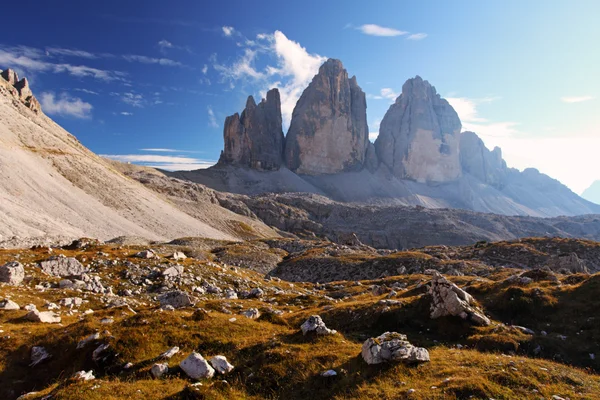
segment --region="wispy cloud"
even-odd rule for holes
[[[393,102],[400,94],[395,92],[393,89],[389,88],[382,88],[379,95],[373,95],[369,94],[368,97],[372,99],[376,99],[378,100],[383,99],[387,99],[392,101]]]
[[[392,37],[404,35],[408,34],[408,32],[399,30],[394,28],[386,27],[381,26],[376,24],[365,24],[355,28],[359,30],[363,33],[367,35],[385,37]]]
[[[91,117],[91,111],[93,107],[90,103],[85,102],[78,98],[74,98],[65,93],[61,93],[58,97],[52,92],[43,92],[39,97],[42,110],[46,113],[52,115],[58,115],[84,119]]]
[[[120,112],[120,115],[125,116],[133,116],[133,113],[131,112]]]
[[[561,100],[566,103],[577,103],[589,101],[595,99],[595,98],[596,97],[587,95],[588,96],[570,96],[562,97]]]
[[[407,37],[408,40],[412,40],[416,41],[424,39],[428,36],[426,33],[414,33],[416,34],[412,34]]]
[[[204,65],[201,71],[202,71],[203,74],[206,75],[208,71],[208,66],[209,65],[205,64]]]
[[[222,29],[223,34],[228,37],[231,37],[235,32],[235,31],[234,27],[228,26],[223,26]]]
[[[179,156],[170,156],[150,154],[127,154],[123,155],[100,155],[103,157],[122,162],[131,163],[167,170],[186,170],[205,169],[215,164],[215,161],[211,160],[205,160],[196,158]]]
[[[483,138],[492,138],[509,137],[513,136],[518,132],[517,127],[519,124],[518,122],[508,121],[501,122],[491,121],[479,115],[478,107],[483,104],[490,103],[499,99],[499,97],[471,98],[458,97],[448,97],[447,100],[457,113],[462,123],[463,131],[473,131]]]
[[[184,150],[165,148],[141,148],[143,149],[139,149],[139,151],[153,152],[174,153],[201,153],[200,151]]]
[[[220,127],[216,119],[216,117],[213,110],[211,106],[208,106],[207,109],[209,123],[207,124],[211,127],[216,128]]]
[[[164,40],[159,41],[158,44],[159,48],[164,50],[165,49],[173,48],[173,44],[172,43],[168,41],[163,39]]]
[[[166,66],[176,66],[180,67],[184,65],[177,61],[172,60],[167,58],[158,58],[150,57],[139,55],[123,55],[122,58],[129,62],[138,62],[146,64],[156,64]]]
[[[81,92],[88,94],[95,95],[99,95],[99,93],[88,89],[82,88],[76,88],[73,90]]]
[[[95,54],[91,53],[87,51],[72,49],[53,47],[47,47],[46,52],[52,55],[60,55],[64,56],[84,58],[93,59],[100,58]]]

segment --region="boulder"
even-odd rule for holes
[[[379,163],[387,167],[394,176],[400,179],[408,179],[425,183],[431,182],[438,183],[453,181],[461,177],[461,166],[459,156],[459,146],[461,123],[457,114],[446,100],[441,98],[434,87],[417,75],[404,83],[401,94],[390,107],[381,121],[379,135],[375,142],[375,147]]]
[[[204,378],[212,378],[214,375],[214,370],[206,360],[200,354],[196,352],[192,352],[189,356],[180,363],[180,368],[191,378],[197,380]]]
[[[179,308],[186,307],[193,305],[193,303],[190,297],[186,292],[180,291],[172,291],[163,294],[158,297],[161,307],[167,306],[171,306],[175,308]]]
[[[421,363],[430,361],[429,352],[424,348],[416,347],[407,341],[407,336],[396,332],[387,332],[375,338],[369,338],[363,344],[361,353],[364,360],[369,364],[378,364],[386,362],[400,362],[408,364]]]
[[[81,370],[81,371],[76,372],[72,377],[72,379],[79,381],[84,381],[93,380],[96,378],[95,377],[92,370],[88,371]]]
[[[163,353],[158,357],[164,359],[169,359],[179,352],[180,348],[178,346],[174,346]]]
[[[278,170],[282,164],[282,159],[284,144],[284,136],[282,128],[282,122],[280,96],[278,89],[273,89],[267,92],[266,98],[257,105],[253,97],[249,96],[244,110],[241,115],[237,114],[227,117],[224,126],[224,149],[221,154],[218,165],[235,165],[260,170]]]
[[[357,83],[356,77],[348,78],[348,74],[339,60],[329,59],[320,68],[318,73],[302,94],[294,109],[289,130],[286,137],[285,158],[287,167],[298,174],[317,175],[361,170],[364,166],[367,149],[369,145],[365,94]]]
[[[161,378],[162,376],[168,372],[169,368],[168,369],[168,364],[164,363],[157,363],[152,366],[150,371],[153,377],[157,379]]]
[[[31,363],[28,365],[31,367],[37,365],[43,361],[48,359],[52,357],[52,355],[48,353],[46,349],[44,347],[40,346],[33,346],[31,350],[31,357],[30,355]]]
[[[228,362],[228,361],[225,356],[220,355],[216,355],[218,356],[215,356],[210,359],[210,363],[212,366],[217,372],[221,374],[225,374],[231,372],[234,368],[234,366]]]
[[[182,275],[184,271],[184,267],[180,265],[177,265],[169,267],[162,272],[162,275],[166,277],[177,277]]]
[[[474,298],[465,291],[449,281],[440,274],[436,272],[432,279],[429,293],[432,297],[430,309],[430,315],[432,319],[438,318],[444,316],[458,316],[463,319],[467,320],[476,325],[486,326],[491,323],[482,311],[476,306]]]
[[[584,273],[589,274],[590,272],[585,261],[579,258],[577,254],[573,252],[559,255],[551,258],[547,263],[547,267],[551,270],[556,272],[568,274],[573,273]]]
[[[134,254],[134,257],[138,258],[147,259],[151,259],[158,258],[157,254],[152,250],[150,249],[146,250],[144,250]]]
[[[59,314],[49,311],[41,312],[37,310],[31,310],[25,317],[26,319],[34,322],[49,323],[61,323],[61,318]]]
[[[0,267],[0,282],[4,282],[14,286],[20,285],[24,278],[25,274],[23,266],[18,262],[8,262]]]
[[[5,299],[5,300],[0,301],[0,310],[19,310],[20,308],[20,306],[15,302],[9,299]]]
[[[171,257],[172,258],[177,261],[179,260],[183,260],[187,259],[187,256],[182,252],[174,252]]]
[[[88,271],[78,260],[72,257],[66,257],[62,255],[50,257],[48,260],[39,263],[39,267],[46,273],[50,275],[59,277],[80,276]]]
[[[258,309],[254,308],[251,308],[241,313],[243,315],[250,319],[255,319],[259,318],[261,314],[260,313]]]
[[[337,331],[332,329],[327,328],[321,317],[318,315],[311,315],[301,326],[301,328],[303,335],[314,332],[318,335],[332,335],[337,333]]]

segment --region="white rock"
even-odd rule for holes
[[[80,349],[84,347],[89,343],[91,342],[99,339],[101,335],[97,332],[87,336],[87,337],[79,341],[77,345],[76,349]]]
[[[69,307],[72,308],[81,306],[83,304],[83,300],[81,298],[77,297],[71,297],[69,298],[64,298],[58,301],[61,306]]]
[[[175,308],[178,308],[190,306],[193,304],[191,299],[189,295],[182,291],[172,291],[163,294],[158,297],[161,306],[169,305]]]
[[[182,252],[174,252],[171,257],[175,260],[185,260],[187,258],[185,254]]]
[[[157,257],[156,253],[152,250],[148,249],[150,250],[147,250],[141,251],[135,254],[134,253],[134,257],[146,259],[150,259],[157,258]]]
[[[310,332],[314,332],[318,335],[332,335],[337,333],[337,331],[332,329],[327,328],[325,324],[319,315],[312,315],[300,326],[304,336]]]
[[[168,364],[164,363],[158,363],[153,365],[151,369],[151,373],[153,377],[158,379],[162,377],[164,374],[168,372],[169,368],[168,369]]]
[[[160,358],[169,359],[179,352],[180,348],[176,346],[174,346],[163,353],[159,356]]]
[[[454,316],[458,316],[463,319],[471,321],[473,324],[487,326],[492,322],[486,317],[482,311],[475,306],[475,301],[471,295],[454,284],[450,282],[440,274],[435,272],[431,282],[431,286],[429,292],[432,297],[431,310],[430,316],[433,319],[449,315]]]
[[[32,310],[24,317],[31,321],[37,322],[48,323],[61,323],[61,318],[59,314],[49,311],[44,312],[40,312],[36,310]]]
[[[53,276],[63,277],[74,276],[80,276],[88,271],[77,259],[60,255],[58,256],[54,256],[47,260],[43,261],[39,264],[40,268],[46,273]]]
[[[25,272],[23,266],[18,262],[8,262],[0,267],[0,282],[4,282],[10,285],[17,286],[21,284],[25,276]]]
[[[29,304],[25,306],[24,305],[24,310],[29,311],[33,311],[37,310],[37,307],[33,304]]]
[[[260,288],[257,287],[252,289],[249,294],[249,297],[254,298],[259,298],[263,297],[264,293],[264,291]]]
[[[106,351],[110,346],[110,344],[101,344],[93,351],[92,355],[92,359],[93,361],[97,361],[103,358],[103,357],[102,353]]]
[[[84,381],[93,380],[95,379],[95,377],[92,370],[85,372],[87,371],[82,370],[75,373],[72,378],[76,380],[80,380]]]
[[[425,348],[416,347],[409,343],[405,335],[394,332],[386,332],[378,337],[369,339],[364,342],[361,353],[364,360],[369,364],[379,364],[385,362],[421,363],[430,361],[429,354]]]
[[[337,375],[337,372],[334,370],[328,370],[321,373],[321,376],[326,377],[332,377]]]
[[[215,356],[210,359],[210,363],[215,370],[221,374],[225,374],[231,372],[234,368],[234,366],[230,364],[226,358],[227,357],[225,357],[221,355],[216,355],[218,356]]]
[[[184,267],[180,265],[176,265],[168,268],[163,271],[163,276],[168,277],[175,277],[180,276],[182,275],[184,271]]]
[[[18,310],[20,309],[19,305],[15,302],[9,299],[5,299],[5,300],[0,301],[0,310]]]
[[[261,314],[260,313],[258,309],[254,308],[251,308],[241,313],[241,315],[243,315],[250,319],[255,319],[259,318]]]
[[[228,299],[238,299],[238,297],[237,293],[233,290],[227,290],[225,293],[225,298]]]
[[[214,370],[206,360],[198,353],[192,352],[189,356],[180,363],[180,367],[190,378],[198,380],[204,378],[212,378],[214,375]]]
[[[31,350],[31,362],[29,366],[32,367],[42,362],[43,361],[52,357],[43,346],[34,346]]]

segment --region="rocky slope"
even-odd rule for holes
[[[481,244],[463,248],[441,247],[398,253],[379,253],[363,245],[341,246],[325,242],[279,239],[236,243],[190,238],[147,246],[79,240],[68,246],[0,251],[0,398],[9,400],[161,398],[172,399],[389,399],[599,399],[600,388],[598,342],[600,327],[596,322],[600,276],[554,269],[502,268],[487,263],[498,258],[541,260],[530,268],[545,264],[541,258],[556,259],[556,251],[576,250],[583,261],[598,256],[598,243],[531,239],[522,242]],[[276,254],[285,259],[282,276],[295,269],[301,276],[313,271],[322,276],[347,268],[351,279],[327,283],[287,282],[278,278],[249,270],[248,252],[270,259]],[[353,266],[356,262],[371,263],[362,272]],[[328,270],[326,262],[340,267]]]
[[[282,125],[281,106],[279,92],[276,88],[267,93],[266,97],[257,106],[253,97],[249,96],[244,110],[241,115],[237,114],[227,117],[224,128],[224,149],[219,160],[219,165],[231,165],[242,166],[260,170],[278,170],[282,163],[284,140]]]
[[[91,236],[104,239],[124,234],[141,236],[151,239],[166,239],[189,235],[194,235],[233,240],[241,237],[236,226],[245,221],[247,226],[260,226],[256,235],[261,236],[260,229],[268,236],[277,235],[258,221],[252,221],[228,211],[201,198],[197,199],[196,214],[184,212],[163,196],[118,172],[113,166],[87,149],[74,137],[44,115],[33,95],[29,94],[26,80],[17,81],[16,75],[6,70],[2,74],[10,79],[0,78],[0,243],[15,236],[26,237],[37,237],[61,235],[68,237]]]
[[[318,73],[302,94],[293,112],[290,127],[286,137],[285,156],[287,168],[297,173],[309,175],[330,174],[363,169],[369,143],[366,116],[366,101],[365,94],[358,85],[356,77],[348,78],[348,74],[339,60],[329,59],[320,68]]]
[[[600,181],[595,181],[590,187],[583,192],[582,196],[583,198],[596,204],[600,204]]]

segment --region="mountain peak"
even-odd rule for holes
[[[18,74],[13,70],[9,68],[0,72],[0,82],[13,96],[18,98],[21,103],[36,113],[41,112],[41,107],[38,101],[34,96],[29,86],[28,80],[25,78],[19,79]]]

